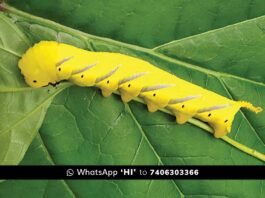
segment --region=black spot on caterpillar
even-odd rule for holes
[[[158,68],[143,60],[117,53],[99,52],[91,52],[68,45],[51,41],[42,41],[36,44],[25,53],[19,62],[19,67],[27,83],[33,87],[39,87],[46,86],[50,84],[55,85],[63,80],[68,80],[80,86],[95,86],[101,89],[103,95],[108,96],[113,92],[117,90],[119,91],[124,102],[128,102],[136,97],[141,97],[146,103],[150,112],[153,112],[161,108],[165,108],[171,111],[176,117],[177,123],[182,124],[186,122],[192,117],[194,117],[208,123],[214,130],[214,137],[221,137],[230,132],[232,123],[235,115],[242,106],[257,113],[263,110],[259,107],[254,107],[251,103],[243,101],[234,101],[224,97],[181,79]],[[36,61],[35,55],[39,61]]]

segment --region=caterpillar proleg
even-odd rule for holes
[[[134,98],[139,97],[143,99],[147,105],[149,111],[154,112],[161,108],[165,108],[171,111],[176,117],[176,123],[183,124],[193,117],[208,123],[213,128],[215,137],[221,137],[230,132],[234,117],[241,107],[246,108],[256,113],[262,111],[262,108],[254,106],[248,102],[242,101],[234,101],[186,81],[156,67],[146,61],[140,59],[117,53],[101,52],[92,52],[81,49],[65,44],[52,41],[42,41],[28,49],[19,62],[19,67],[28,85],[32,87],[40,87],[58,83],[63,80],[68,80],[79,86],[95,86],[101,89],[103,95],[108,96],[115,91],[119,91],[124,102],[128,102]]]

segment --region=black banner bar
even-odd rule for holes
[[[90,165],[82,166],[46,166],[23,166],[0,166],[0,179],[265,179],[265,166],[88,166]]]

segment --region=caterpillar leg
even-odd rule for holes
[[[141,94],[138,96],[142,98],[143,98],[143,99],[147,105],[148,111],[150,112],[154,112],[160,109],[165,108],[168,104],[168,99],[164,99],[164,101],[162,96],[162,99],[159,98],[160,94],[152,93],[153,92],[147,94],[151,95],[151,97],[148,97],[148,95],[142,94]],[[155,101],[154,99],[155,97]]]
[[[226,126],[224,125],[222,125],[214,123],[209,123],[209,125],[213,128],[214,132],[215,139],[216,138],[220,138],[224,136],[229,132]]]
[[[141,86],[137,87],[133,88],[135,89],[129,89],[131,88],[131,84],[129,83],[127,84],[123,84],[123,85],[118,88],[120,89],[118,89],[121,95],[121,98],[123,102],[127,102],[126,103],[139,96],[141,90]]]
[[[176,118],[176,122],[179,124],[183,124],[187,122],[189,119],[193,117],[194,116],[190,114],[186,114],[178,111],[172,110],[172,111],[174,114]]]
[[[104,97],[106,97],[110,96],[113,92],[109,90],[101,89],[101,92]]]
[[[197,101],[194,99],[197,99],[198,101],[199,97],[197,96],[189,96],[185,97],[172,100],[169,101],[169,106],[168,104],[167,109],[171,110],[176,117],[176,122],[179,124],[183,124],[196,115],[197,111],[198,106],[199,107],[198,103],[196,106]]]
[[[124,89],[119,89],[119,93],[120,91],[122,101],[126,103],[130,101],[136,97],[139,95],[137,95],[131,94],[126,91],[122,90]]]
[[[170,97],[168,97],[173,91],[173,94],[175,90],[171,90],[177,85],[173,84],[156,84],[148,86],[147,86],[141,89],[141,91],[139,97],[143,98],[143,99],[147,105],[149,113],[150,112],[154,112],[167,106],[168,106],[170,99]]]
[[[154,101],[144,98],[143,99],[147,105],[148,111],[150,112],[154,112],[158,110],[166,107],[168,103],[166,102],[168,101],[164,101],[160,102]],[[141,98],[141,95],[140,96]]]
[[[191,117],[192,119],[192,116],[188,114],[178,113],[176,115],[176,122],[179,124],[183,124],[187,122]]]
[[[145,101],[147,105],[148,111],[150,112],[154,112],[158,110],[159,108],[160,110],[160,107],[154,103],[153,102]]]

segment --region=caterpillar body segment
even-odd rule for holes
[[[172,94],[172,88],[176,86],[175,84],[160,84],[158,85],[150,86],[142,89],[141,94],[140,92],[140,97],[143,98],[143,99],[147,105],[148,109],[150,112],[154,112],[158,110],[159,109],[164,108],[169,104],[170,98],[171,97],[165,97],[171,92]]]
[[[230,132],[234,117],[242,106],[257,113],[263,110],[259,107],[254,107],[251,103],[243,101],[234,101],[229,99],[179,78],[158,68],[143,60],[117,53],[99,52],[91,52],[68,45],[52,41],[42,41],[36,44],[25,53],[19,62],[19,67],[26,80],[27,84],[33,87],[41,87],[51,84],[55,84],[63,80],[68,80],[80,86],[95,86],[101,89],[103,95],[108,96],[115,91],[119,91],[124,102],[127,102],[136,97],[143,98],[150,112],[158,111],[158,109],[165,108],[171,111],[176,117],[177,123],[183,124],[193,117],[208,123],[213,128],[215,137],[221,137]]]
[[[136,67],[126,68],[125,66],[121,65],[117,65],[117,70],[110,76],[103,81],[98,82],[96,85],[96,86],[102,90],[102,94],[105,96],[109,96],[110,95],[115,91],[119,89],[122,85],[122,84],[129,83],[136,80],[137,79],[142,77],[143,76],[148,74],[147,69],[135,66]]]
[[[205,122],[208,122],[210,126],[214,129],[214,136],[218,138],[219,138],[225,135],[231,131],[231,127],[235,114],[239,111],[240,107],[240,105],[239,104],[235,102],[235,103],[225,107],[224,105],[223,108],[211,110],[196,114],[194,117],[199,119]]]
[[[121,91],[122,97],[124,102],[128,102],[134,98],[139,96],[143,98],[145,101],[146,97],[145,96],[149,93],[153,91],[159,91],[175,85],[175,83],[164,78],[161,78],[158,82],[159,76],[160,78],[159,74],[154,72],[148,71],[149,72],[145,75],[133,80],[126,83],[121,84],[119,87],[120,93]],[[152,97],[152,99],[156,99],[154,98]]]
[[[183,124],[187,122],[188,120],[196,115],[198,110],[204,106],[202,102],[204,102],[204,97],[202,96],[195,98],[185,101],[186,102],[177,102],[173,104],[169,104],[166,108],[173,112],[176,117],[176,122],[179,124]],[[180,101],[185,100],[182,98],[178,98],[179,100]],[[175,101],[177,101],[176,98]]]
[[[94,86],[99,82],[101,81],[109,75],[117,70],[117,66],[113,65],[109,65],[102,63],[95,63],[97,62],[89,64],[80,71],[74,73],[69,79],[72,82],[79,86]],[[107,68],[107,72],[106,70],[102,70],[102,67],[105,68],[103,67]]]

